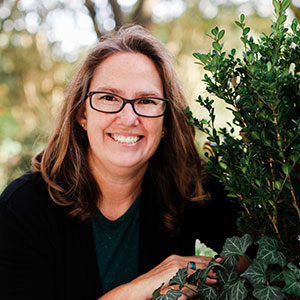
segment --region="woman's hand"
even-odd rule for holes
[[[140,300],[151,299],[153,291],[157,288],[163,283],[167,284],[169,281],[176,273],[179,269],[187,267],[190,261],[196,262],[196,269],[205,269],[212,258],[208,257],[200,256],[188,256],[184,257],[175,255],[172,255],[167,258],[161,263],[157,266],[148,272],[138,277],[132,281],[126,284],[120,286],[114,289],[103,296],[99,300],[117,299],[119,300],[123,299]],[[216,274],[212,272],[209,272],[206,283],[209,284],[216,284]],[[195,272],[189,266],[188,270],[189,274]],[[179,299],[186,299],[184,296]],[[217,263],[220,259],[217,259]]]

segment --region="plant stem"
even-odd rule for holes
[[[291,185],[291,189],[290,190],[292,197],[292,204],[295,209],[296,209],[298,216],[299,220],[300,218],[300,211],[299,207],[297,203],[297,200],[295,195],[293,186],[291,180],[290,175],[288,175],[288,180]]]
[[[280,241],[281,239],[280,235],[277,225],[277,206],[273,207],[274,211],[272,215],[272,217],[269,213],[265,202],[263,202],[263,205],[267,213],[269,219],[272,224],[275,231]]]

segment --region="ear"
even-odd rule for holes
[[[165,137],[168,131],[166,127],[163,127],[161,135],[162,138]]]
[[[77,113],[76,119],[79,125],[85,130],[86,130],[86,126],[87,122],[85,106],[84,104],[80,106]]]

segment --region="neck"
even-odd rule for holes
[[[112,172],[112,169],[108,170],[101,168],[96,168],[92,167],[92,172],[100,188],[101,192],[101,197],[98,201],[97,205],[102,214],[107,218],[111,220],[115,220],[122,216],[130,207],[140,193],[142,188],[142,181],[145,173],[147,169],[147,165],[137,170],[129,170],[131,169],[122,170],[118,169],[118,172]],[[94,165],[90,164],[92,166]]]

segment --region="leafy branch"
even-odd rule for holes
[[[300,224],[300,106],[300,31],[298,22],[295,18],[289,28],[286,24],[286,11],[292,0],[273,0],[275,19],[271,26],[272,31],[269,35],[263,34],[256,40],[250,35],[251,29],[246,26],[246,19],[243,13],[235,23],[241,30],[241,40],[244,47],[241,57],[237,57],[235,48],[226,53],[223,49],[225,32],[216,27],[211,30],[209,36],[212,40],[212,50],[207,53],[195,52],[194,56],[207,72],[203,79],[208,93],[215,96],[203,98],[200,94],[196,101],[208,111],[209,119],[198,119],[187,109],[191,124],[207,135],[205,146],[206,167],[208,172],[223,182],[228,195],[240,203],[242,210],[238,222],[240,233],[249,233],[255,241],[267,234],[275,234],[284,248],[285,253],[293,260],[300,261],[300,244],[298,240]],[[216,128],[214,105],[215,101],[223,101],[232,113],[233,119],[223,128]]]

